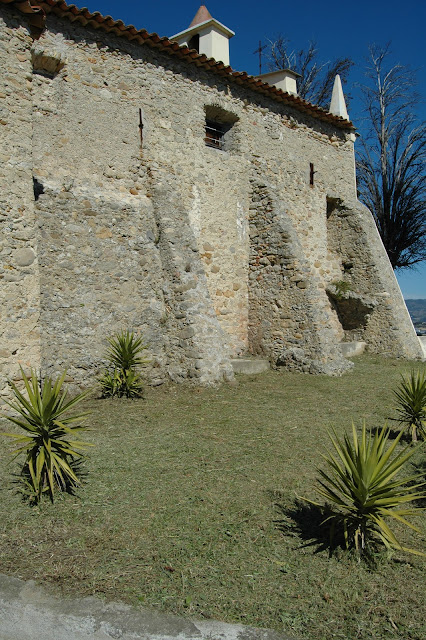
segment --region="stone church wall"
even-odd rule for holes
[[[0,350],[0,394],[6,389],[6,375],[16,379],[19,374],[19,364],[25,367],[32,366],[36,368],[40,367],[40,297],[39,270],[37,258],[37,238],[32,181],[32,137],[33,133],[31,88],[32,72],[29,49],[32,42],[26,29],[21,27],[19,21],[12,18],[9,12],[5,12],[6,25],[0,21],[0,260],[0,327],[1,331]]]
[[[4,234],[1,242],[3,307],[0,328],[4,335],[0,361],[4,375],[16,375],[18,362],[53,374],[67,368],[75,385],[84,386],[102,362],[106,337],[125,327],[143,333],[153,354],[149,375],[154,383],[192,378],[206,384],[232,377],[231,357],[251,353],[266,355],[272,362],[306,371],[340,373],[349,366],[337,345],[343,339],[365,339],[373,351],[416,358],[418,350],[396,282],[374,232],[370,214],[356,202],[352,132],[330,126],[219,76],[147,47],[48,15],[47,30],[34,43],[12,10],[0,8],[0,63],[4,68],[0,91],[5,100],[0,116],[2,139],[1,161]],[[228,123],[224,151],[208,147],[204,143],[206,115],[216,114]],[[345,278],[352,288],[339,300],[332,284]],[[353,329],[346,315],[361,317]]]

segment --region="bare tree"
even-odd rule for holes
[[[426,122],[419,123],[415,113],[419,98],[415,90],[415,74],[403,65],[388,66],[389,47],[381,48],[373,45],[370,49],[370,60],[366,75],[370,82],[362,87],[363,103],[366,116],[364,120],[364,134],[361,138],[361,148],[357,154],[357,170],[359,198],[371,211],[394,270],[410,267],[426,259],[426,176],[425,172],[426,150]]]
[[[301,75],[298,84],[298,95],[308,101],[328,109],[330,102],[335,77],[338,73],[344,83],[346,81],[353,62],[350,58],[340,58],[330,61],[320,61],[319,53],[315,42],[310,42],[307,49],[301,49],[297,51],[291,48],[289,40],[280,35],[273,41],[269,41],[269,67],[270,71],[277,69],[291,69]]]

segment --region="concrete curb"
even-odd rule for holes
[[[121,603],[106,603],[95,597],[79,598],[60,598],[53,596],[33,581],[25,582],[19,579],[0,574],[0,640],[109,640],[113,639],[130,640],[259,640],[296,640],[275,631],[213,621],[195,621],[155,612],[147,609],[137,608]]]

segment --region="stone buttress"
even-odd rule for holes
[[[329,114],[291,94],[169,41],[78,9],[65,10],[65,3],[41,2],[35,25],[16,5],[0,0],[0,166],[1,188],[0,291],[1,298],[0,393],[7,393],[6,378],[19,379],[19,365],[55,375],[67,369],[70,382],[77,388],[90,385],[105,362],[106,338],[126,328],[144,336],[152,358],[145,375],[153,384],[189,380],[208,385],[232,378],[231,358],[249,355],[267,357],[271,364],[314,373],[341,374],[351,365],[342,355],[342,342],[365,341],[369,351],[397,357],[415,358],[423,356],[397,284],[371,216],[356,200],[353,124],[339,114]]]

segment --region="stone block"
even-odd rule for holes
[[[341,352],[344,357],[349,358],[360,355],[365,352],[366,342],[362,341],[354,341],[350,342],[344,342],[340,343]]]
[[[234,371],[234,373],[239,373],[249,375],[253,375],[262,373],[270,369],[270,365],[269,360],[261,359],[237,358],[235,359],[231,359],[231,363]]]
[[[14,255],[14,259],[16,264],[21,267],[30,266],[34,261],[36,257],[34,251],[30,248],[22,248],[17,251]]]

